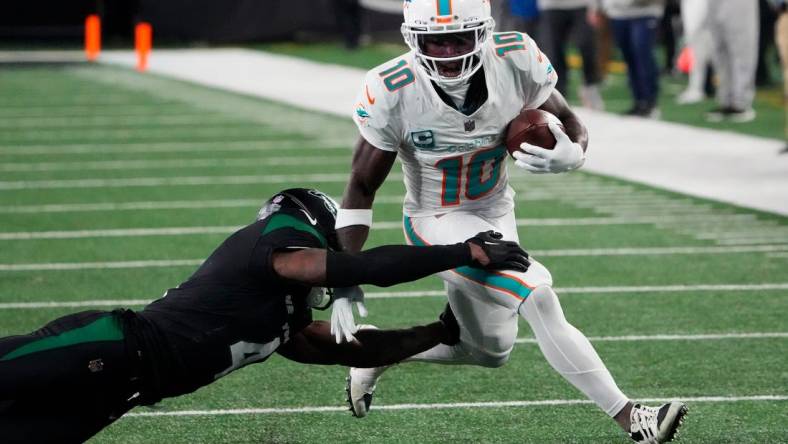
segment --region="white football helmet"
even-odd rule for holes
[[[494,21],[491,15],[490,0],[404,0],[404,22],[401,28],[406,44],[416,53],[416,58],[424,68],[429,78],[439,83],[447,84],[460,83],[470,78],[481,66],[480,53],[486,40],[491,37],[494,26]],[[467,32],[474,40],[473,49],[462,54],[446,57],[429,56],[424,50],[424,37],[454,34],[461,35]],[[438,68],[438,63],[459,62],[459,74],[451,76],[442,75]]]

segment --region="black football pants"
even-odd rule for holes
[[[120,312],[85,311],[60,318],[29,334],[0,338],[0,443],[62,443],[83,442],[135,406],[137,398],[135,384],[136,362],[129,358]]]

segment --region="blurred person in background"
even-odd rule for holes
[[[783,87],[784,91],[785,117],[785,121],[784,125],[785,131],[786,145],[781,152],[788,153],[788,0],[770,0],[777,12],[777,17],[775,29],[775,38],[782,66]]]
[[[583,83],[579,90],[579,96],[583,106],[601,111],[605,106],[599,91],[599,86],[601,82],[600,71],[597,61],[596,41],[594,31],[588,19],[588,9],[591,0],[540,0],[539,41],[548,58],[552,61],[558,75],[558,82],[556,87],[562,94],[567,95],[567,82],[568,70],[566,58],[567,45],[571,37],[579,50],[582,58],[583,70]]]
[[[663,15],[660,21],[660,38],[664,48],[664,59],[663,74],[672,75],[676,73],[676,47],[677,43],[676,38],[676,25],[680,18],[680,4],[679,0],[666,0]]]
[[[712,3],[714,7],[709,8],[708,16],[712,39],[714,45],[712,62],[718,79],[717,96],[718,106],[706,114],[707,120],[713,122],[747,122],[755,119],[756,114],[752,107],[755,91],[755,78],[758,54],[759,10],[758,2],[754,0],[726,0]]]
[[[508,0],[508,15],[505,27],[499,25],[496,29],[516,30],[527,34],[533,36],[537,34],[541,14],[536,0]]]
[[[632,108],[625,113],[628,115],[653,118],[659,118],[659,110],[657,106],[657,100],[659,89],[659,71],[655,57],[654,48],[658,22],[664,11],[664,0],[595,0],[591,14],[597,16],[602,11],[609,17],[615,39],[622,53],[627,65],[629,84],[634,100]],[[599,17],[595,17],[591,21],[596,22]]]
[[[691,52],[693,61],[690,69],[688,86],[677,98],[677,104],[691,104],[701,102],[705,97],[705,87],[709,65],[711,61],[711,53],[713,46],[708,18],[710,0],[682,0],[681,7],[681,13],[685,39],[685,43]]]
[[[342,35],[345,47],[350,50],[358,49],[361,35],[361,7],[358,0],[333,0],[336,17],[337,26],[339,31]]]

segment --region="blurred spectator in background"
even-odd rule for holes
[[[584,107],[600,110],[605,106],[599,91],[600,77],[596,51],[596,41],[593,29],[588,21],[588,8],[591,0],[539,0],[540,15],[539,24],[539,45],[551,61],[558,75],[557,89],[566,96],[568,73],[566,55],[567,45],[571,38],[580,51],[583,67],[583,83],[579,90],[579,97]]]
[[[336,17],[337,25],[343,37],[345,48],[353,50],[358,48],[361,34],[361,7],[358,0],[333,0]]]
[[[784,95],[785,115],[785,121],[784,125],[785,131],[786,145],[781,153],[788,153],[788,0],[771,0],[778,15],[777,16],[775,31],[775,38],[782,66],[782,71]]]
[[[712,39],[714,46],[712,61],[718,78],[717,97],[718,107],[707,113],[707,120],[714,122],[726,121],[735,122],[748,122],[755,118],[756,114],[752,107],[755,91],[755,79],[758,51],[759,17],[759,8],[757,0],[726,0],[724,1],[714,1],[709,10],[709,20]]]
[[[655,118],[659,118],[659,111],[657,107],[659,72],[654,52],[654,46],[658,22],[663,13],[664,7],[664,0],[595,0],[593,15],[598,15],[602,10],[609,17],[615,39],[624,57],[627,66],[630,88],[633,95],[634,103],[632,107],[626,114],[636,116]],[[595,18],[591,21],[596,22],[599,18]]]
[[[664,58],[663,73],[673,76],[677,71],[675,66],[676,58],[676,47],[677,43],[676,38],[676,22],[680,21],[680,11],[679,0],[665,0],[664,12],[660,24],[660,30],[661,40],[664,47]]]
[[[708,71],[708,66],[711,60],[711,53],[713,46],[708,17],[710,4],[710,0],[682,0],[681,7],[681,13],[686,46],[690,52],[690,66],[688,87],[677,97],[678,104],[691,104],[701,102],[705,97],[705,87]]]
[[[496,27],[500,31],[518,31],[523,32],[533,37],[536,35],[537,27],[540,14],[537,4],[537,0],[508,0],[508,13],[505,17],[503,23]]]

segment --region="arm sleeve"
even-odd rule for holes
[[[379,74],[373,70],[368,72],[354,104],[353,113],[353,119],[357,126],[362,137],[377,148],[386,151],[396,152],[401,144],[400,119],[396,114],[397,92],[389,92],[383,86]]]
[[[398,245],[381,246],[359,253],[328,252],[326,262],[326,287],[344,287],[363,284],[370,284],[385,287],[422,278],[432,274],[473,263],[469,245],[463,243],[452,245],[445,245],[421,247]]]

